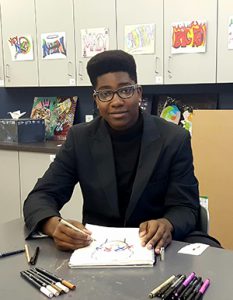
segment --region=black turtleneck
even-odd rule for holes
[[[109,126],[107,126],[109,132],[111,137],[114,156],[117,185],[118,193],[118,200],[119,208],[122,220],[124,220],[126,210],[129,202],[136,173],[138,162],[139,155],[140,151],[141,140],[143,128],[143,118],[140,112],[138,120],[132,127],[126,130],[122,131],[118,131],[113,129]]]

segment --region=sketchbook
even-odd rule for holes
[[[93,268],[100,267],[98,268],[113,267],[152,267],[155,262],[154,248],[150,250],[141,246],[139,235],[139,228],[124,228],[108,227],[86,224],[86,228],[91,231],[93,240],[91,244],[87,247],[75,250],[72,254],[68,263],[70,268]]]

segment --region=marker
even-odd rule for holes
[[[43,286],[48,290],[53,293],[54,296],[59,296],[60,293],[49,284],[46,284],[43,280],[39,278],[29,270],[28,271],[24,271],[25,273],[26,274],[36,281]]]
[[[166,300],[170,299],[171,294],[179,287],[186,278],[186,276],[185,275],[181,275],[170,287],[161,297],[165,300],[166,298]]]
[[[160,261],[164,261],[165,257],[165,248],[163,247],[161,247],[160,252]]]
[[[73,290],[77,287],[74,284],[68,281],[58,277],[54,274],[42,268],[34,268],[38,271],[42,273],[56,281],[60,282],[64,285],[72,290]]]
[[[157,287],[153,290],[150,292],[149,297],[149,298],[153,298],[156,297],[161,290],[161,289],[165,287],[170,286],[170,283],[176,278],[175,275],[173,275],[164,282]]]
[[[25,249],[22,249],[13,251],[5,252],[0,253],[0,258],[1,258],[17,254],[25,252]]]
[[[200,289],[195,297],[195,300],[197,300],[201,299],[208,288],[210,284],[210,280],[208,279],[206,279],[202,285]]]
[[[199,283],[203,280],[202,279],[201,277],[198,277],[192,281],[188,287],[189,288],[185,291],[184,292],[184,293],[180,295],[184,300],[186,300],[188,297]]]
[[[84,231],[75,226],[67,221],[63,219],[60,219],[60,223],[61,223],[74,230],[85,235],[86,236],[88,236],[88,234]],[[91,238],[92,241],[96,240],[92,238]]]
[[[20,271],[21,276],[35,287],[39,290],[41,290],[39,291],[48,297],[48,298],[52,298],[53,297],[53,293],[49,291],[44,287],[29,276],[22,271],[21,273]]]
[[[27,244],[25,244],[24,248],[25,246],[25,252],[26,258],[28,263],[30,263],[30,258],[29,249]]]
[[[188,297],[186,300],[192,300],[196,297],[195,296],[198,292],[203,283],[204,282],[199,282],[201,283],[197,284],[193,291]]]
[[[37,245],[35,252],[33,256],[31,257],[30,262],[31,265],[35,265],[36,264],[40,249]]]
[[[190,283],[194,278],[195,277],[195,273],[193,271],[183,282],[177,289],[174,294],[175,298],[178,298],[184,290]]]
[[[30,271],[38,276],[38,278],[39,278],[45,282],[45,283],[49,284],[60,293],[64,293],[64,292],[61,288],[57,286],[55,281],[54,281],[50,278],[39,272],[34,269],[31,269]]]

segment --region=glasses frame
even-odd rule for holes
[[[94,90],[93,96],[98,98],[101,102],[109,102],[113,99],[115,94],[117,94],[119,98],[123,99],[127,99],[133,96],[135,92],[136,89],[141,88],[141,86],[137,84],[131,84],[133,85],[129,85],[123,86],[119,88],[114,90],[110,89],[106,89],[100,90],[98,91]],[[107,100],[100,99],[99,94],[101,92],[105,92],[103,91],[108,91],[112,92],[112,96],[111,99]],[[122,97],[119,93],[119,90],[122,90],[126,88],[132,88],[132,95],[126,97]]]

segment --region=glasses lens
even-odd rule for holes
[[[130,86],[123,87],[119,89],[118,90],[118,94],[121,98],[125,99],[130,97],[133,96],[134,92],[136,86],[134,85]]]
[[[101,101],[110,101],[113,97],[113,91],[111,90],[102,90],[98,91],[98,96]]]

